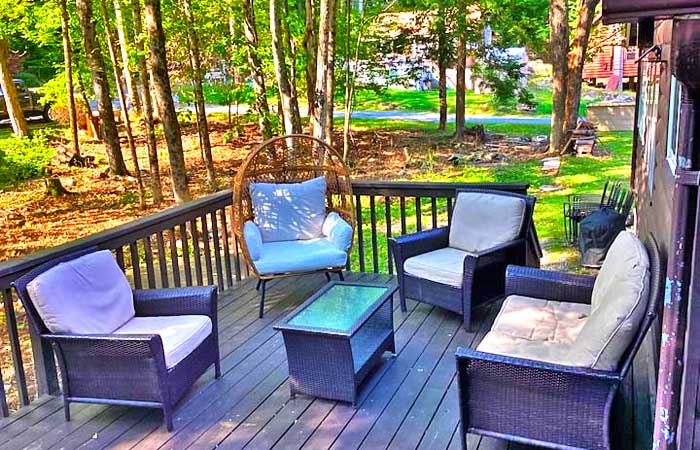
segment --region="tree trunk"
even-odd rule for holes
[[[316,101],[315,90],[317,54],[316,27],[316,15],[315,0],[305,0],[305,23],[304,46],[306,54],[306,80],[307,92],[308,116],[313,118]]]
[[[211,191],[216,190],[216,178],[211,147],[202,83],[202,74],[198,36],[196,35],[194,18],[191,9],[190,0],[182,0],[186,24],[188,43],[188,48],[189,58],[193,76],[195,103],[198,130],[203,158],[206,171],[208,184]]]
[[[466,37],[464,32],[460,32],[457,42],[456,69],[456,103],[455,126],[455,138],[460,139],[464,136],[465,126],[466,92]]]
[[[133,17],[134,35],[134,45],[137,52],[137,69],[139,73],[138,81],[140,85],[143,109],[142,119],[146,129],[150,174],[150,188],[154,204],[157,205],[161,203],[162,199],[162,193],[156,136],[153,115],[154,114],[148,68],[144,54],[144,37],[142,27],[141,7],[139,0],[131,0],[131,5]]]
[[[329,144],[332,144],[332,122],[334,78],[334,51],[337,4],[336,0],[321,0],[320,7],[317,59],[316,83],[314,113],[311,117],[313,135]]]
[[[270,27],[273,55],[273,59],[282,109],[282,117],[286,134],[294,134],[301,133],[301,123],[297,99],[294,95],[287,68],[284,45],[284,30],[282,26],[280,15],[281,14],[279,0],[269,0],[270,10]]]
[[[145,193],[138,160],[138,155],[136,149],[132,131],[129,110],[127,106],[124,91],[124,87],[121,79],[118,52],[114,36],[114,31],[110,22],[110,16],[107,7],[106,0],[100,0],[99,4],[103,18],[106,34],[108,51],[111,60],[114,77],[121,108],[120,109],[122,117],[126,130],[129,148],[134,167],[134,173],[137,181],[140,203],[141,208],[145,208]]]
[[[174,194],[176,202],[181,204],[190,200],[191,196],[189,190],[182,143],[179,125],[172,96],[169,74],[167,68],[164,31],[163,31],[160,0],[144,0],[146,26],[149,38],[149,49],[153,86],[159,108],[160,116],[168,149],[170,168]]]
[[[138,114],[142,114],[142,105],[136,88],[137,84],[135,75],[130,67],[129,48],[133,47],[133,35],[125,25],[122,10],[121,0],[113,0],[113,4],[115,12],[118,39],[120,47],[124,81],[126,85],[128,99]]]
[[[72,51],[70,37],[70,24],[67,9],[67,5],[66,0],[59,0],[59,5],[60,9],[62,37],[64,60],[64,66],[66,74],[66,91],[68,102],[69,122],[74,154],[80,156],[80,150],[78,136],[77,113],[75,99],[73,81],[72,58]]]
[[[597,5],[600,0],[582,0],[579,8],[578,21],[568,60],[568,74],[566,96],[565,111],[566,123],[564,127],[568,140],[569,130],[575,129],[577,124],[579,107],[581,98],[582,80],[582,74],[591,30]]]
[[[292,96],[295,100],[297,105],[296,112],[297,117],[296,118],[300,124],[300,133],[301,131],[301,118],[299,110],[298,101],[297,76],[297,46],[289,26],[289,20],[282,20],[282,24],[285,50],[288,54],[289,62],[289,78]],[[281,0],[282,12],[283,16],[288,18],[290,16],[289,9],[289,4],[288,0]]]
[[[438,68],[439,114],[439,130],[445,130],[447,121],[447,77],[446,73],[448,61],[448,45],[446,25],[446,12],[441,1],[440,9],[438,13],[437,21],[438,55]]]
[[[269,118],[270,112],[267,100],[264,74],[261,62],[258,55],[258,47],[259,45],[255,20],[253,0],[243,0],[244,16],[244,33],[247,44],[247,57],[249,62],[252,78],[254,91],[256,96],[255,105],[256,110],[259,116],[259,123],[262,135],[266,139],[272,137],[272,131]]]
[[[552,102],[553,106],[551,122],[550,149],[560,153],[566,143],[566,99],[568,68],[568,55],[569,33],[567,0],[550,0],[549,24],[550,28],[550,59],[552,63]]]
[[[353,99],[353,84],[352,70],[357,68],[351,65],[351,55],[350,57],[351,48],[350,44],[352,28],[352,0],[346,0],[345,4],[346,22],[345,51],[345,99],[344,112],[343,135],[343,159],[347,162],[349,157],[351,140],[350,131],[350,126],[352,113]]]
[[[14,134],[19,137],[28,137],[30,134],[26,119],[23,113],[15,87],[12,74],[9,67],[9,42],[4,38],[0,38],[0,86],[4,94],[3,96]]]
[[[97,38],[91,0],[75,0],[80,18],[80,22],[86,58],[90,70],[93,83],[93,89],[96,97],[102,125],[102,133],[108,157],[111,172],[116,175],[128,175],[119,143],[119,139],[106,72],[105,63],[100,46]]]

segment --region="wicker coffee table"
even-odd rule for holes
[[[381,284],[350,282],[330,282],[285,318],[275,329],[282,331],[285,344],[289,369],[291,395],[302,394],[355,403],[360,383],[380,360],[385,351],[395,352],[393,324],[393,295],[398,287]]]

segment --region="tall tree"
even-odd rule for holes
[[[73,81],[72,52],[70,36],[70,25],[66,0],[59,0],[59,4],[61,19],[62,42],[63,46],[64,65],[66,80],[66,91],[68,103],[69,123],[71,134],[73,150],[76,155],[80,154],[78,135],[77,114],[74,91]]]
[[[126,101],[119,62],[118,50],[113,30],[110,19],[110,15],[108,10],[106,0],[99,0],[100,7],[106,32],[107,46],[112,65],[114,78],[120,104],[120,110],[126,131],[128,144],[134,168],[134,174],[137,181],[141,209],[145,207],[145,193],[136,148],[132,131],[129,109]]]
[[[188,44],[188,52],[194,87],[195,105],[200,146],[207,175],[208,184],[210,189],[214,191],[216,184],[216,177],[211,148],[208,123],[206,116],[205,102],[202,83],[202,70],[199,41],[196,31],[196,26],[191,8],[191,0],[182,0]]]
[[[157,205],[162,201],[162,191],[160,175],[160,167],[158,157],[157,142],[155,132],[153,104],[151,93],[151,88],[146,60],[144,53],[144,36],[142,28],[142,21],[140,0],[131,0],[131,6],[133,18],[134,36],[134,45],[137,55],[137,68],[139,75],[138,80],[140,88],[143,108],[142,120],[143,120],[146,130],[150,175],[150,187],[153,203]]]
[[[160,0],[144,0],[146,26],[149,38],[149,50],[151,65],[151,72],[154,92],[158,103],[160,116],[168,149],[171,176],[176,203],[183,203],[189,201],[191,197],[189,190],[180,130],[175,109],[167,66],[167,62]]]
[[[105,63],[97,37],[91,0],[76,0],[86,57],[93,83],[93,90],[96,97],[102,125],[102,133],[108,157],[111,172],[116,175],[128,175],[119,143],[119,139],[106,72]]]
[[[9,41],[0,34],[0,87],[2,88],[3,96],[14,134],[19,137],[25,137],[30,135],[26,119],[23,113],[15,87],[12,74],[9,67]]]
[[[244,24],[244,34],[247,46],[247,56],[252,76],[253,88],[255,92],[255,108],[258,115],[259,124],[262,135],[266,139],[272,136],[272,128],[270,122],[270,111],[266,94],[265,77],[261,61],[258,52],[259,44],[254,9],[253,0],[243,0]]]
[[[317,48],[316,29],[317,23],[316,0],[305,0],[305,29],[303,42],[305,51],[306,61],[305,69],[307,93],[308,113],[309,117],[313,117],[316,101],[316,78]]]
[[[447,102],[447,68],[449,61],[450,52],[447,25],[447,9],[445,4],[445,0],[440,0],[439,4],[438,13],[435,19],[435,29],[437,36],[437,52],[438,74],[439,110],[439,130],[445,130],[446,128],[448,107]]]
[[[552,123],[550,135],[550,148],[561,152],[566,142],[565,128],[566,124],[566,93],[567,89],[569,37],[568,12],[567,0],[550,0],[549,24],[550,28],[550,58],[552,65]]]
[[[288,67],[285,54],[285,41],[290,38],[282,25],[281,14],[280,0],[269,0],[270,10],[270,27],[273,55],[273,59],[282,109],[282,117],[286,134],[292,134],[301,133],[301,121],[298,103],[293,87],[294,81],[290,79]]]
[[[315,103],[311,120],[314,136],[330,144],[332,143],[333,115],[334,71],[335,38],[337,7],[337,0],[321,0],[320,4],[316,78]]]
[[[564,125],[564,132],[568,135],[568,131],[574,129],[577,124],[581,96],[582,82],[582,74],[591,31],[597,6],[601,0],[581,0],[578,15],[578,21],[569,53],[568,64],[567,90],[566,94],[565,111],[566,121]]]
[[[123,77],[127,92],[126,93],[134,109],[140,114],[142,110],[141,102],[136,87],[137,84],[135,75],[131,68],[129,53],[129,49],[133,47],[133,35],[131,32],[132,29],[127,26],[122,9],[121,0],[113,0],[114,9],[117,28],[117,33],[119,44]]]
[[[455,137],[459,139],[464,136],[465,126],[466,94],[466,50],[467,40],[466,31],[459,29],[457,38],[456,73],[456,101],[455,124]]]

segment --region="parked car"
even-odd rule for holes
[[[40,116],[46,121],[52,120],[50,104],[43,105],[40,101],[40,95],[37,93],[27,88],[22,80],[18,79],[13,79],[21,107],[26,118]],[[0,120],[8,119],[9,117],[2,89],[0,89]]]

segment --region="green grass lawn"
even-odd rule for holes
[[[578,253],[564,239],[562,209],[568,195],[574,193],[598,193],[607,179],[615,179],[627,183],[630,171],[632,132],[600,132],[600,143],[611,155],[603,157],[563,157],[560,173],[555,176],[542,175],[540,160],[535,158],[524,162],[517,162],[485,167],[466,166],[456,175],[430,171],[411,179],[411,181],[478,182],[525,182],[530,184],[530,193],[536,197],[535,222],[542,246],[545,250],[544,264],[551,267],[575,269],[579,261]],[[384,199],[376,198],[375,214],[378,219],[375,234],[379,251],[377,256],[380,270],[387,270],[387,240]],[[393,121],[357,121],[355,128],[380,129],[399,129],[420,130],[437,135],[435,124],[425,123],[409,123]],[[372,271],[374,259],[369,248],[373,238],[369,198],[363,198],[363,239],[367,248],[364,256],[365,268]],[[516,126],[502,125],[494,126],[486,125],[487,129],[499,132],[510,132],[514,134],[548,134],[548,126]],[[416,203],[411,199],[406,202],[406,232],[417,231]],[[432,206],[429,199],[423,199],[420,205],[422,229],[430,228],[432,224]],[[390,210],[392,234],[398,234],[401,229],[399,200],[393,200]],[[437,210],[443,212],[438,215],[438,225],[444,225],[447,219],[444,200],[437,203]],[[562,188],[554,192],[543,192],[539,189],[543,185],[557,185]],[[357,249],[353,254],[352,268],[359,268],[359,255]],[[441,132],[447,136],[453,131]]]
[[[359,91],[356,96],[355,110],[391,110],[421,112],[437,112],[439,108],[439,98],[437,90],[421,91],[406,89],[398,89],[390,88],[379,94],[369,91]],[[477,94],[469,90],[466,94],[466,115],[508,115],[531,116],[546,116],[552,113],[551,92],[548,88],[531,88],[536,105],[534,111],[530,112],[519,111],[513,106],[501,106],[493,104],[491,94]],[[448,114],[455,114],[455,90],[451,89],[448,92]],[[585,114],[585,100],[580,113]]]

